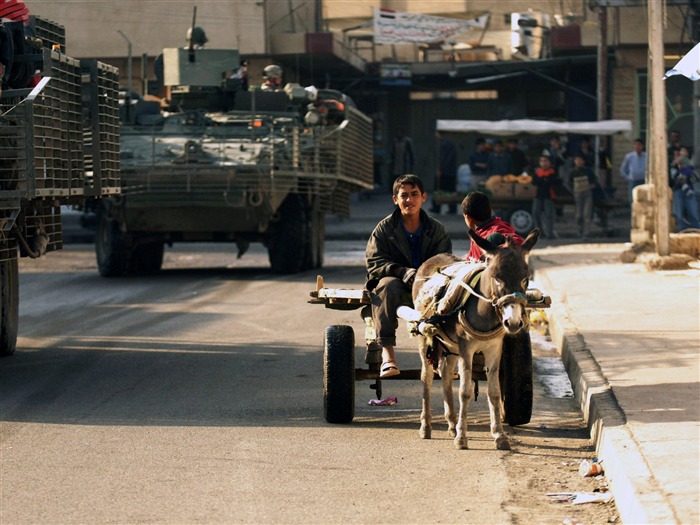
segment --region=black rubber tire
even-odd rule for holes
[[[121,231],[118,221],[111,219],[102,207],[98,213],[97,226],[95,237],[95,246],[98,271],[102,277],[120,277],[125,276],[128,272],[130,264],[131,253],[127,246],[127,240],[125,235]]]
[[[16,348],[19,321],[18,317],[19,307],[19,288],[18,259],[14,258],[0,262],[0,357],[9,356],[13,354]]]
[[[354,332],[352,327],[344,325],[335,325],[326,327],[324,337],[324,360],[323,377],[324,383],[323,396],[324,418],[328,423],[345,424],[352,422],[354,417],[355,401],[355,383]]]
[[[164,242],[150,242],[152,243],[140,244],[133,250],[128,273],[135,275],[151,275],[156,273],[161,270],[164,254]]]
[[[534,218],[531,210],[527,205],[521,205],[519,206],[515,206],[508,211],[506,219],[512,224],[515,229],[517,234],[525,238],[534,228],[535,224]]]
[[[524,331],[513,336],[504,336],[502,356],[499,375],[503,407],[503,420],[511,426],[523,425],[529,423],[531,419],[533,402],[533,369],[532,352],[530,336],[528,332]]]
[[[316,241],[314,247],[316,254],[316,269],[323,268],[325,251],[325,215],[319,211],[314,217],[314,232],[316,237]]]
[[[281,205],[278,211],[279,218],[271,227],[271,234],[268,249],[268,253],[272,271],[279,274],[292,274],[301,272],[306,261],[307,239],[307,214],[302,197],[295,194],[290,194]]]
[[[323,213],[317,211],[309,210],[307,220],[305,262],[303,266],[303,271],[317,269],[323,267],[325,244],[325,221]]]

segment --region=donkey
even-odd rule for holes
[[[487,263],[470,264],[451,254],[441,254],[428,259],[417,271],[413,289],[414,310],[401,316],[413,322],[418,339],[422,364],[421,379],[423,388],[420,438],[431,439],[431,424],[430,393],[435,365],[437,365],[442,379],[445,415],[448,425],[448,431],[457,449],[468,449],[467,418],[469,404],[474,396],[474,385],[472,379],[473,355],[480,352],[484,355],[487,378],[487,393],[490,415],[490,429],[498,450],[510,450],[510,440],[502,427],[502,406],[499,379],[499,370],[504,336],[527,329],[526,294],[529,278],[529,271],[526,256],[539,238],[539,230],[534,229],[519,248],[508,237],[503,247],[499,247],[470,230],[469,236],[488,256]],[[452,386],[455,367],[458,363],[460,380],[459,395],[460,404],[459,415],[455,413]],[[436,347],[446,348],[442,356],[436,355]]]

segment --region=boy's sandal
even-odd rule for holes
[[[400,374],[400,371],[395,361],[388,361],[383,363],[382,364],[380,370],[380,378],[386,378],[395,376]]]

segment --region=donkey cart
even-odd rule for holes
[[[347,325],[330,325],[325,328],[324,341],[323,395],[325,420],[330,423],[346,424],[353,421],[355,408],[355,381],[374,381],[370,386],[376,393],[377,399],[382,399],[382,379],[380,379],[381,349],[375,341],[375,330],[372,322],[370,298],[368,290],[356,289],[328,288],[324,286],[323,277],[317,276],[316,290],[310,292],[311,299],[307,302],[314,304],[321,304],[330,309],[343,310],[359,310],[364,323],[366,348],[364,361],[367,367],[355,368],[355,336],[353,328]],[[532,353],[529,333],[525,330],[514,336],[508,336],[504,338],[499,377],[503,410],[503,420],[511,426],[527,424],[531,419],[533,395]],[[527,289],[527,309],[538,309],[550,307],[551,299],[535,289]],[[487,381],[483,355],[477,352],[474,357],[472,376],[475,386],[475,393],[478,393],[478,381]],[[421,369],[408,370],[402,369],[400,375],[383,379],[388,381],[420,379]]]

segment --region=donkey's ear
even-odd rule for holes
[[[473,229],[469,229],[468,232],[469,237],[485,252],[491,254],[495,253],[498,248],[499,247],[488,240],[478,235]]]
[[[523,252],[528,253],[536,243],[539,237],[540,233],[539,229],[535,228],[528,234],[520,248]]]

